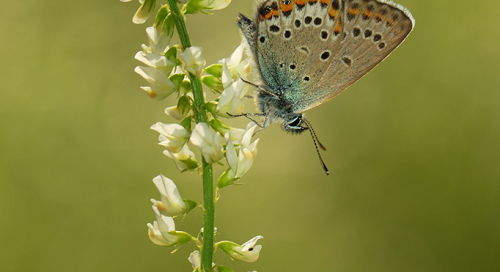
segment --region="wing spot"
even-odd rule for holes
[[[267,40],[266,39],[263,35],[262,37],[259,38],[261,39],[259,39],[261,43],[263,43]]]
[[[318,26],[322,24],[322,19],[318,17],[314,19],[314,23],[317,27]]]
[[[260,16],[260,20],[269,19],[272,17],[272,10],[271,6],[262,6],[259,11]]]
[[[309,82],[310,81],[310,77],[308,76],[306,76],[302,79],[306,82]]]
[[[304,18],[306,19],[304,20],[305,24],[310,24],[312,21],[312,17],[308,16]]]
[[[378,45],[379,49],[381,49],[385,48],[386,44],[385,46],[385,43],[381,42],[383,43],[381,43]]]
[[[321,33],[321,38],[324,40],[328,39],[328,31],[324,30],[322,30]]]
[[[327,60],[330,56],[330,52],[329,51],[325,51],[321,54],[320,58],[323,60]]]
[[[309,55],[310,52],[308,47],[304,46],[303,46],[298,49],[307,55]]]
[[[364,33],[365,38],[368,38],[372,36],[373,32],[372,30],[366,29]]]
[[[339,0],[334,0],[332,3],[332,5],[333,9],[338,10],[340,9],[339,2]]]
[[[304,8],[307,1],[303,0],[297,0],[296,3],[297,7],[299,11],[303,9]]]
[[[298,28],[301,26],[301,21],[298,19],[296,19],[295,22],[295,27]]]
[[[359,36],[361,32],[360,28],[356,27],[353,29],[353,35],[354,37],[358,37]]]
[[[279,27],[275,25],[271,25],[269,28],[269,31],[274,32],[275,32],[275,33],[280,31],[280,28]]]
[[[375,34],[373,38],[374,42],[377,42],[381,40],[382,38],[383,37],[379,34]]]
[[[291,36],[291,31],[290,30],[286,30],[284,33],[284,35],[285,39],[289,39]]]
[[[296,65],[295,64],[291,64],[290,67],[291,70],[295,70],[296,69]]]
[[[342,59],[342,61],[348,66],[346,67],[350,67],[352,65],[352,61],[350,57],[346,56],[345,55]]]

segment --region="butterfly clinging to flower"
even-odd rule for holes
[[[260,112],[252,114],[242,114],[248,117],[263,116],[263,123],[259,125],[264,128],[273,123],[280,123],[285,131],[297,133],[310,129],[315,145],[317,140],[309,122],[303,116],[304,112],[322,104],[331,99],[370,71],[404,41],[414,27],[414,19],[408,10],[400,5],[387,0],[258,0],[256,4],[256,13],[253,21],[240,13],[237,23],[247,44],[257,68],[260,82],[250,83],[257,87],[256,104]],[[323,162],[324,170],[328,172]]]

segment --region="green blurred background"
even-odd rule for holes
[[[416,27],[405,43],[378,67],[335,99],[307,113],[327,151],[322,153],[332,175],[324,176],[309,134],[296,136],[285,133],[276,125],[259,133],[259,154],[252,169],[242,180],[246,185],[224,189],[217,207],[218,240],[227,239],[242,243],[256,235],[263,235],[261,258],[254,264],[231,261],[223,252],[217,252],[215,261],[241,271],[496,271],[500,268],[500,90],[500,38],[499,1],[433,1],[399,0],[416,18]],[[155,102],[138,88],[146,83],[132,70],[140,63],[132,58],[146,40],[145,25],[135,25],[130,21],[139,4],[114,1],[35,1],[3,1],[0,5],[1,90],[0,97],[0,265],[2,271],[192,271],[187,259],[194,246],[189,244],[171,256],[171,249],[154,245],[148,240],[146,224],[154,220],[149,199],[159,197],[151,179],[161,173],[173,179],[184,197],[201,202],[200,179],[196,173],[179,173],[157,144],[157,133],[148,129],[154,122],[173,122],[162,112],[174,99]],[[229,7],[210,16],[200,14],[187,17],[193,44],[203,47],[204,56],[210,64],[230,55],[241,39],[234,21],[238,13],[253,14],[253,0],[234,0]],[[201,213],[196,211],[183,221],[177,220],[177,228],[197,234],[201,225]],[[232,125],[244,126],[246,120],[229,120]],[[219,174],[225,167],[216,167]]]

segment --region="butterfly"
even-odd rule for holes
[[[255,98],[256,105],[261,112],[241,114],[246,117],[261,116],[265,119],[259,125],[264,128],[273,123],[280,123],[286,132],[300,133],[306,130],[310,131],[324,169],[328,175],[328,170],[321,158],[316,141],[322,149],[326,150],[318,140],[308,120],[304,118],[303,113],[330,100],[371,70],[401,44],[413,29],[415,22],[410,12],[401,5],[385,0],[257,0],[256,5],[256,14],[253,21],[240,13],[237,19],[237,23],[250,51],[257,68],[260,82],[256,83],[246,82],[258,88]]]

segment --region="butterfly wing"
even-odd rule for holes
[[[345,0],[343,13],[344,37],[339,47],[337,47],[331,62],[320,79],[316,83],[314,87],[300,92],[299,103],[294,105],[294,112],[302,112],[319,105],[329,100],[352,84],[368,72],[389,55],[396,47],[400,45],[413,29],[414,20],[410,12],[400,5],[387,0]]]
[[[260,71],[262,79],[272,92],[282,94],[284,99],[291,105],[296,104],[301,95],[309,92],[315,85],[314,79],[319,80],[324,72],[328,69],[333,54],[340,45],[342,34],[342,18],[343,2],[339,0],[262,0],[257,2],[257,15],[253,23],[240,14],[239,25],[252,51]]]

